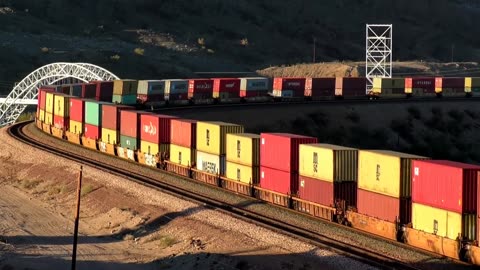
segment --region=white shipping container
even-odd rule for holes
[[[250,78],[240,78],[240,90],[251,91],[268,91],[270,87],[269,86],[269,80],[268,78],[260,77],[254,77]]]
[[[180,79],[173,79],[169,80],[163,80],[165,83],[165,95],[174,94],[188,93],[188,80]]]
[[[226,162],[225,155],[220,156],[207,153],[199,151],[197,151],[196,163],[197,169],[198,170],[207,172],[212,174],[216,174],[225,175],[226,166]]]
[[[137,92],[138,94],[147,95],[160,95],[164,94],[165,90],[165,81],[159,80],[139,80],[138,83],[138,87]]]

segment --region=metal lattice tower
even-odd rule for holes
[[[393,46],[392,31],[392,24],[366,24],[366,68],[365,72],[367,80],[366,93],[368,94],[373,85],[373,78],[377,77],[388,78],[392,78],[392,50]]]
[[[84,63],[70,63],[61,62],[45,65],[32,72],[19,83],[15,85],[13,89],[5,99],[0,99],[0,127],[7,125],[13,124],[29,104],[37,104],[35,100],[38,94],[38,88],[43,85],[52,85],[58,82],[71,78],[84,82],[95,81],[112,80],[119,79],[117,76],[107,70],[92,64]]]

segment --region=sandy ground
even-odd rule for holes
[[[332,252],[317,248],[204,208],[199,206],[98,171],[85,166],[83,180],[81,214],[77,269],[295,269],[370,269]],[[0,232],[0,269],[65,269],[71,265],[72,242],[76,182],[79,165],[25,146],[9,138],[2,128],[0,136],[3,148],[0,154]]]

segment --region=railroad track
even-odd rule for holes
[[[45,145],[40,141],[29,137],[23,132],[23,128],[34,121],[27,121],[12,125],[7,130],[8,134],[18,140],[28,145],[53,154],[97,169],[117,176],[122,177],[142,185],[156,189],[179,198],[184,199],[242,220],[306,242],[316,246],[336,252],[366,264],[382,269],[416,270],[420,269],[379,253],[368,250],[360,247],[356,247],[341,243],[331,238],[294,225],[285,223],[240,207],[233,205],[195,193],[185,189],[173,186],[157,181],[138,173],[125,171],[125,169],[100,163],[78,155],[74,153],[68,153],[53,146]]]

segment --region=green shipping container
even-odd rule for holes
[[[121,135],[120,138],[120,143],[121,147],[133,150],[135,150],[139,149],[139,145],[138,145],[140,141],[135,138],[127,136]]]
[[[90,101],[86,101],[85,104],[85,111],[84,113],[85,123],[88,124],[100,127],[101,125],[102,107],[101,109],[102,104],[109,104],[111,103],[104,102]]]
[[[118,95],[113,95],[112,100],[113,103],[117,103],[127,105],[135,105],[137,102],[137,95],[122,95],[124,96]]]

